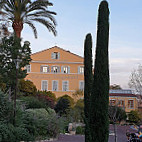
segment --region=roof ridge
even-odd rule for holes
[[[49,48],[36,52],[30,55],[32,55],[37,54],[51,49],[54,48],[58,48],[66,52],[68,52],[72,54],[81,58],[84,58],[81,56],[71,52],[68,50],[66,50],[62,48],[57,46],[52,46],[54,47]]]

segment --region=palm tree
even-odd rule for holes
[[[2,15],[5,17],[6,21],[11,23],[14,31],[19,39],[21,36],[21,32],[23,28],[23,24],[28,24],[32,29],[34,33],[35,38],[37,38],[37,32],[34,22],[38,22],[44,25],[50,31],[56,36],[57,33],[55,28],[56,26],[56,19],[52,16],[57,14],[56,13],[48,10],[49,5],[50,6],[52,6],[54,5],[47,0],[0,0],[0,15]],[[4,19],[2,18],[0,20],[1,21]]]

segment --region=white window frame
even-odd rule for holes
[[[49,73],[50,71],[50,69],[48,65],[41,65],[42,71],[40,72],[45,73]],[[43,68],[46,67],[47,68],[47,72],[44,72]]]
[[[79,82],[79,90],[83,91],[84,89],[84,82],[85,81],[81,80]],[[81,88],[81,83],[83,83],[83,88]]]
[[[63,82],[62,80],[62,91],[66,92],[67,91],[69,90],[69,81],[64,80]],[[64,83],[67,82],[67,89],[64,89]]]
[[[57,91],[58,91],[58,84],[58,80],[52,80],[52,91]],[[57,82],[57,89],[55,90],[54,89],[54,84],[53,83],[54,81]]]
[[[69,74],[70,72],[70,66],[61,66],[61,72],[64,74]]]
[[[48,91],[48,80],[43,80],[41,82],[41,90],[44,91]],[[47,83],[47,89],[44,89],[43,85],[43,81],[44,83],[46,81]]]
[[[27,74],[28,73],[32,72],[31,71],[31,65],[29,64],[30,65],[26,65]]]
[[[78,74],[84,74],[84,66],[78,66]]]

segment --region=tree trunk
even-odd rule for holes
[[[109,12],[107,0],[106,2],[105,0],[101,2],[99,7],[98,24],[97,37],[96,52],[95,61],[94,76],[93,87],[91,97],[91,102],[90,113],[91,119],[90,124],[91,122],[91,135],[92,141],[90,142],[108,142],[109,132],[109,123],[108,114],[109,94],[109,71],[108,54],[108,50],[109,30]]]
[[[85,121],[84,119],[85,123],[85,142],[89,142],[91,141],[90,126],[89,127],[90,121],[90,99],[92,87],[92,82],[93,78],[92,71],[92,38],[91,34],[87,34],[85,41],[84,50],[84,78],[85,82],[84,89],[84,107]]]
[[[21,36],[21,32],[23,28],[23,23],[22,22],[18,22],[14,21],[12,25],[13,28],[15,33],[16,33],[16,35],[19,39]]]

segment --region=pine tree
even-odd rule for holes
[[[90,118],[91,140],[93,142],[108,142],[109,126],[108,114],[109,94],[109,71],[108,54],[108,50],[109,30],[109,12],[108,5],[107,1],[103,0],[100,4],[99,8],[98,21],[97,39],[96,48],[95,66],[94,73],[94,78],[92,92],[91,97]]]
[[[84,45],[84,78],[85,82],[84,91],[84,105],[85,121],[84,119],[85,123],[85,142],[90,142],[90,129],[89,124],[90,120],[89,122],[90,118],[89,116],[90,104],[90,100],[92,85],[92,78],[93,80],[92,71],[92,38],[91,34],[87,34],[86,37]]]

